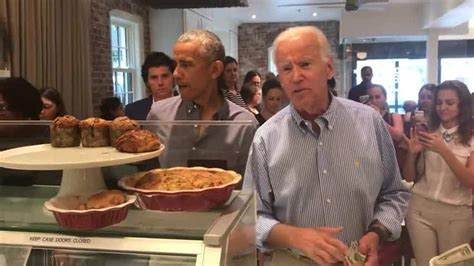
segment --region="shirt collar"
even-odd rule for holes
[[[458,128],[458,125],[455,126],[449,129],[444,128],[442,124],[440,124],[440,128],[439,129],[441,134],[451,134],[456,132]]]
[[[230,115],[229,106],[228,102],[220,95],[219,94],[220,99],[223,99],[223,103],[220,108],[216,114],[214,114],[213,120],[228,120]],[[199,114],[200,109],[198,105],[196,103],[189,101],[182,100],[185,108],[186,113],[187,117],[195,114]]]
[[[337,111],[340,107],[340,103],[338,99],[331,94],[330,94],[330,103],[328,109],[320,116],[313,121],[320,125],[324,125],[324,127],[330,131],[332,131],[334,127],[335,122],[337,118]],[[306,134],[307,126],[305,120],[301,116],[294,107],[293,104],[290,104],[290,112],[293,119],[298,127]]]

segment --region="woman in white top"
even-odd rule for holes
[[[469,91],[465,84],[459,81],[445,81],[436,88],[434,95],[435,106],[430,118],[430,131],[417,130],[417,126],[412,130],[410,139],[404,138],[408,146],[408,153],[403,168],[403,175],[406,180],[415,182],[412,191],[412,197],[406,219],[409,234],[411,239],[417,266],[428,266],[430,259],[460,244],[467,243],[471,240],[470,228],[472,224],[472,193],[471,189],[474,185],[474,148],[471,117],[472,113],[472,102]]]

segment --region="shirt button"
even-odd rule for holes
[[[327,170],[323,170],[323,174],[327,174]]]
[[[195,151],[196,149],[196,147],[192,147],[192,150]]]
[[[319,142],[319,145],[322,146],[324,144],[321,142]]]
[[[331,202],[331,200],[330,199],[326,199],[326,201],[329,205]]]

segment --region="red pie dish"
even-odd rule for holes
[[[123,203],[113,206],[103,208],[83,210],[79,210],[79,206],[85,202],[91,196],[81,195],[76,196],[65,196],[55,197],[45,202],[45,207],[54,214],[56,220],[60,226],[70,229],[81,229],[88,230],[101,228],[116,224],[124,220],[127,215],[129,206],[133,204],[136,200],[136,196],[132,195],[125,195],[126,199]]]
[[[145,172],[137,173],[123,178],[119,181],[118,185],[129,193],[134,193],[137,197],[137,204],[140,208],[149,210],[172,211],[204,211],[212,209],[225,203],[229,199],[236,184],[240,183],[242,176],[233,171],[225,170],[217,168],[191,167],[175,167],[166,169],[156,169]]]

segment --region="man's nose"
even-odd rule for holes
[[[292,72],[291,79],[292,77],[292,82],[298,82],[302,80],[302,74],[299,68],[298,67],[294,67]]]
[[[175,80],[180,78],[180,75],[179,66],[176,66],[175,70],[173,72],[173,76]]]

